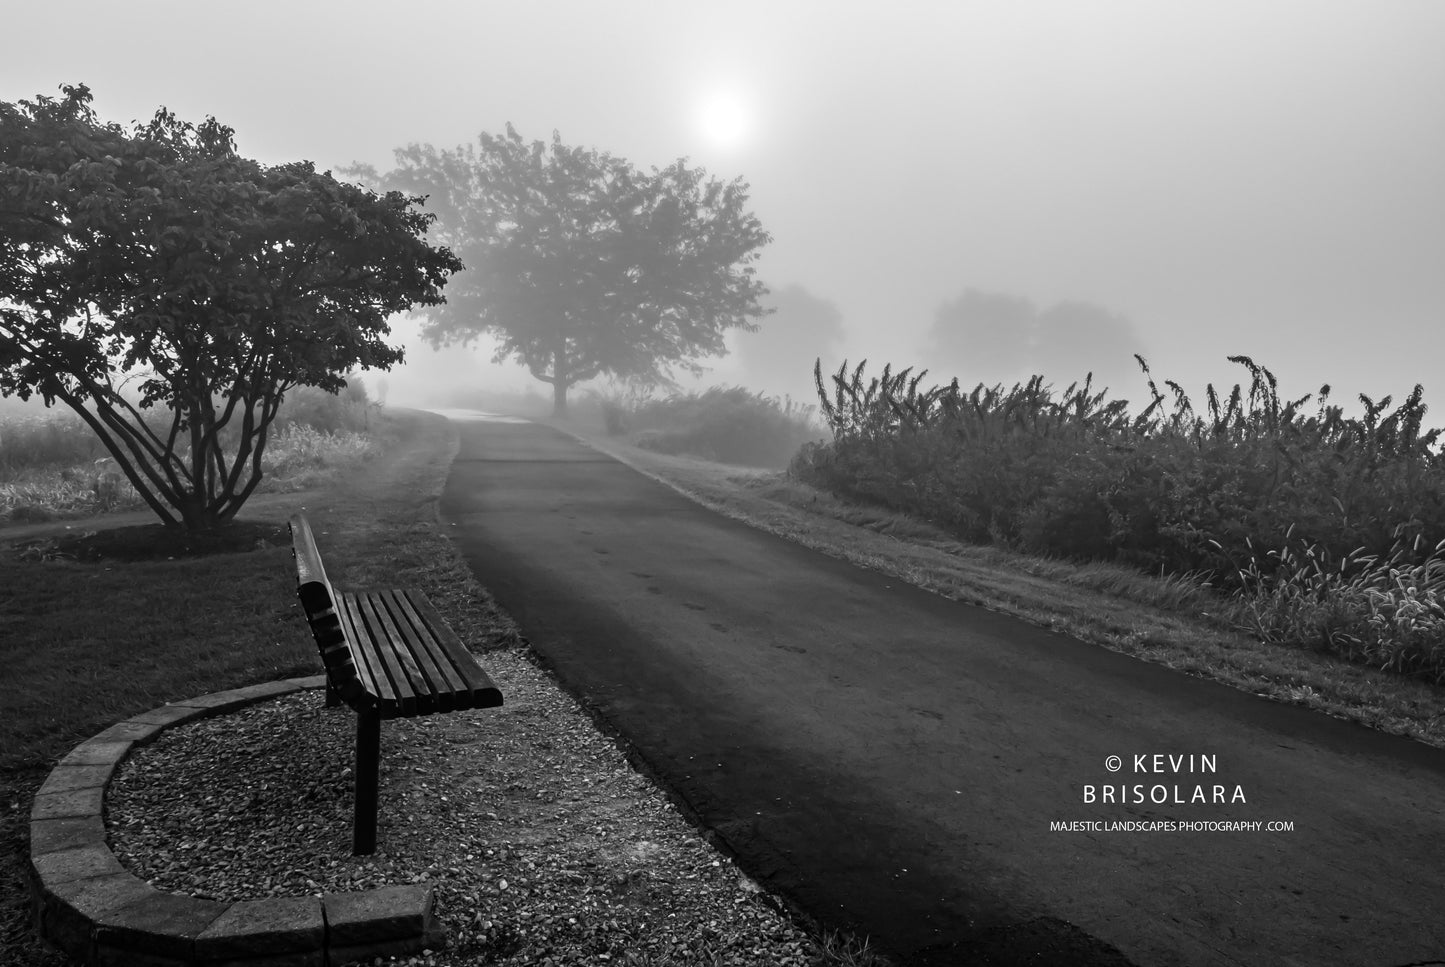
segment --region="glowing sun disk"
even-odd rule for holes
[[[750,123],[748,108],[740,97],[730,92],[719,92],[708,97],[699,104],[697,121],[700,132],[710,141],[722,147],[730,147],[739,144],[747,135]]]

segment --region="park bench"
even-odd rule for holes
[[[335,708],[343,701],[357,713],[353,854],[368,855],[375,851],[381,720],[501,706],[504,698],[486,671],[459,640],[419,589],[336,592],[329,582],[310,525],[302,514],[290,519],[300,599],[327,673],[326,706]]]

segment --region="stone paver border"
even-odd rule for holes
[[[269,697],[325,687],[324,675],[273,682],[167,704],[112,726],[77,746],[57,764],[36,795],[31,813],[31,859],[36,918],[40,936],[83,964],[158,967],[245,965],[249,967],[329,967],[357,960],[414,953],[426,947],[439,947],[445,938],[434,916],[434,893],[430,886],[415,885],[319,896],[221,902],[162,892],[124,869],[107,845],[103,816],[105,789],[116,767],[132,749],[147,744],[168,727],[234,710]]]

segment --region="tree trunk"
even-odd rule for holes
[[[181,513],[182,519],[181,524],[190,533],[211,532],[218,530],[222,523],[214,512],[207,513],[208,502],[204,493],[196,489],[183,493],[178,509]]]
[[[570,372],[566,358],[565,347],[565,339],[559,339],[556,347],[553,351],[552,382],[554,390],[554,401],[553,418],[561,418],[567,416],[567,403],[566,396],[569,385],[567,376]]]

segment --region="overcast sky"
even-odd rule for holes
[[[1158,376],[1178,379],[1192,392],[1245,375],[1224,357],[1244,353],[1272,369],[1294,396],[1332,382],[1337,394],[1403,395],[1418,381],[1441,417],[1445,408],[1445,236],[1445,4],[1434,0],[983,3],[949,2],[488,2],[25,2],[8,0],[0,33],[0,100],[57,94],[60,83],[88,83],[102,118],[129,123],[165,105],[190,121],[212,115],[236,129],[240,150],[271,164],[306,158],[325,168],[362,161],[387,169],[392,149],[414,141],[452,148],[512,122],[524,136],[592,145],[651,168],[685,155],[718,176],[749,181],[754,210],[774,237],[758,269],[775,289],[797,286],[841,312],[844,338],[827,346],[835,366],[843,354],[994,381],[1014,374],[967,369],[1039,361],[1061,385],[1084,372],[1057,372],[1075,353],[1027,349],[1073,317],[1107,321],[1078,364],[1111,372],[1120,396],[1140,396],[1129,354],[1142,351]],[[969,364],[930,332],[942,307],[1013,305],[1012,331],[975,317],[967,334],[990,345]],[[716,364],[715,381],[738,381],[737,359]]]

